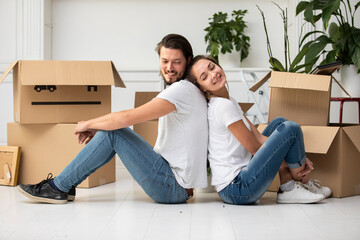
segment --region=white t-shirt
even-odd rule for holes
[[[251,159],[252,155],[235,137],[228,128],[229,125],[240,120],[244,122],[249,131],[251,129],[249,124],[245,118],[242,110],[236,101],[232,98],[228,99],[219,97],[214,97],[210,99],[208,106],[209,136],[209,154],[208,156],[210,163],[212,174],[212,183],[218,192],[224,188],[238,175],[242,168],[246,166]]]
[[[207,186],[207,175],[206,166],[208,143],[207,103],[205,97],[195,85],[186,80],[182,80],[173,84],[157,95],[157,98],[165,99],[175,105],[176,111],[160,118],[159,117],[158,136],[154,150],[167,160],[173,172],[178,183],[185,188],[198,188]]]

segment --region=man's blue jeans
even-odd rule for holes
[[[152,146],[132,130],[128,128],[125,128],[112,131],[98,131],[94,137],[82,150],[74,159],[54,180],[55,185],[64,192],[68,192],[71,187],[79,184],[95,171],[108,162],[117,154],[125,166],[132,176],[144,190],[154,201],[162,203],[181,203],[186,201],[189,197],[187,191],[178,184],[172,171],[167,161],[154,151]]]
[[[297,123],[281,118],[276,118],[266,127],[262,134],[269,137],[253,157],[247,167],[243,168],[235,179],[226,187],[218,193],[220,197],[224,202],[232,204],[248,204],[253,203],[259,199],[265,192],[272,182],[278,171],[284,159],[285,160],[289,168],[297,168],[301,166],[305,163],[306,158],[302,131],[300,127]]]

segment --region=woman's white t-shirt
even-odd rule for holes
[[[250,152],[238,141],[228,128],[229,125],[240,120],[242,120],[248,129],[251,129],[249,124],[245,118],[242,110],[237,102],[232,98],[228,99],[219,97],[212,97],[208,104],[209,139],[209,144],[208,148],[209,152],[208,158],[209,158],[212,174],[212,183],[218,192],[227,186],[239,173],[243,167],[247,166],[252,156]]]
[[[207,103],[205,98],[201,91],[193,84],[186,80],[182,80],[174,83],[157,95],[157,98],[165,99],[175,105],[176,111],[160,118],[159,117],[158,134],[154,150],[167,160],[173,172],[178,183],[185,188],[199,188],[207,186],[207,176],[206,165],[208,145]]]

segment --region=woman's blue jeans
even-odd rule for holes
[[[243,168],[235,179],[226,187],[218,193],[220,197],[224,202],[232,204],[248,204],[253,203],[259,199],[265,192],[272,182],[276,175],[284,159],[285,160],[289,168],[298,168],[304,164],[306,159],[304,145],[302,130],[297,123],[281,118],[276,118],[266,127],[262,134],[269,137],[264,144],[263,144],[253,157],[247,167]]]
[[[189,197],[187,191],[178,184],[172,171],[167,161],[160,155],[154,151],[152,146],[132,130],[128,128],[125,128],[112,131],[98,131],[94,137],[73,160],[54,180],[55,185],[64,192],[68,192],[71,187],[79,184],[95,171],[108,162],[117,154],[125,166],[132,176],[148,195],[155,201],[161,203],[181,203],[186,201]]]

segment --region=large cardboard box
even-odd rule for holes
[[[305,74],[271,71],[265,77],[249,89],[254,92],[268,80],[270,79],[269,84],[270,93],[269,100],[269,109],[268,122],[270,122],[277,117],[281,116],[293,121],[295,121],[301,125],[318,126],[326,126],[329,122],[330,96],[331,92],[331,76],[323,75]]]
[[[22,150],[18,178],[18,184],[32,184],[37,183],[46,178],[49,173],[53,173],[54,176],[58,175],[75,157],[81,150],[84,146],[77,143],[77,139],[73,133],[75,128],[76,124],[29,124],[7,123],[7,139],[8,145],[20,146]],[[92,174],[78,186],[88,188],[113,182],[115,181],[115,158]]]
[[[311,178],[320,180],[325,185],[331,188],[333,197],[345,197],[360,194],[360,125],[354,126],[301,126],[304,135],[305,149],[307,156],[314,164],[314,169],[311,173]],[[277,191],[280,184],[279,177],[277,176],[268,190],[273,191]],[[259,125],[258,129],[261,133],[266,125]]]
[[[11,64],[5,72],[0,78],[0,83],[4,80],[11,70],[13,71],[14,111],[14,121],[22,124],[41,123],[75,123],[82,120],[86,120],[107,114],[111,111],[111,85],[118,87],[125,87],[125,86],[114,65],[111,61],[40,61],[20,60]]]
[[[155,120],[152,120],[136,124],[133,126],[133,130],[152,146],[154,146],[155,145],[158,133],[158,119],[153,119]],[[135,99],[134,106],[135,108],[140,106],[150,101],[154,98],[160,93],[158,92],[136,92],[135,95]]]

